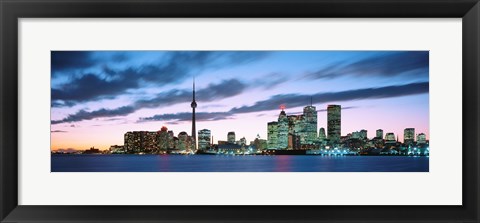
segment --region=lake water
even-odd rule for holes
[[[204,155],[71,155],[51,154],[51,171],[54,172],[429,172],[429,157],[393,156],[313,156],[303,155],[251,156]]]

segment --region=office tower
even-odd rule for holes
[[[365,140],[367,139],[367,130],[363,129],[359,132],[360,139]]]
[[[340,142],[341,132],[341,106],[339,105],[328,105],[327,110],[327,129],[328,139],[333,143],[338,143]]]
[[[417,135],[417,143],[420,144],[425,144],[426,142],[426,135],[423,133],[421,133]]]
[[[191,104],[192,112],[192,136],[191,136],[193,143],[193,149],[194,151],[197,150],[196,139],[196,126],[195,113],[195,109],[197,106],[197,104],[195,100],[195,82],[193,79],[193,90],[192,95],[193,95]]]
[[[198,149],[203,150],[204,150],[210,147],[211,133],[211,131],[207,129],[203,129],[198,131]]]
[[[171,141],[170,143],[171,138],[169,133],[167,127],[163,126],[160,131],[157,132],[157,146],[160,151],[165,151],[169,149],[171,145]]]
[[[309,106],[304,107],[303,111],[304,121],[305,142],[307,144],[314,144],[317,138],[317,114],[316,107],[311,105]]]
[[[233,132],[228,132],[227,137],[227,139],[228,143],[233,144],[235,144],[236,140],[235,132],[231,131]]]
[[[277,131],[278,131],[277,145],[278,149],[286,149],[288,146],[288,119],[286,114],[283,108],[279,115],[278,122],[278,127]]]
[[[288,134],[294,135],[299,139],[299,143],[304,144],[306,144],[306,140],[305,121],[305,117],[302,113],[302,115],[289,115],[287,116],[288,122]]]
[[[415,129],[413,128],[405,128],[404,131],[404,144],[408,145],[412,145],[414,142],[415,133]]]
[[[377,129],[376,132],[376,138],[383,139],[383,130],[381,129]]]
[[[319,134],[318,138],[320,141],[324,141],[326,138],[325,130],[323,127],[319,129]]]
[[[270,149],[275,149],[277,148],[278,132],[278,122],[268,122],[267,127],[267,148]]]
[[[178,134],[178,144],[177,149],[184,150],[189,150],[193,149],[193,138],[186,133],[186,132],[183,131]]]
[[[385,138],[386,141],[389,142],[395,142],[395,137],[394,133],[386,133]]]

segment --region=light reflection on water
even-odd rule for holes
[[[387,156],[297,156],[288,155],[266,156],[238,156],[216,155],[56,155],[52,155],[51,172],[429,172],[429,157]]]

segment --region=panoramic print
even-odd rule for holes
[[[51,51],[51,172],[429,172],[429,51]]]

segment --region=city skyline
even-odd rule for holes
[[[123,133],[129,131],[158,131],[163,125],[177,133],[192,131],[192,80],[195,75],[197,90],[197,129],[209,129],[215,140],[227,140],[227,132],[235,131],[238,139],[243,137],[252,142],[259,133],[262,139],[267,139],[267,123],[277,118],[281,105],[286,106],[286,115],[302,113],[302,108],[310,104],[317,107],[318,124],[316,131],[323,127],[327,131],[327,120],[326,109],[328,104],[342,104],[342,117],[341,136],[366,128],[369,139],[374,137],[377,129],[383,129],[385,133],[392,132],[402,140],[404,128],[415,128],[417,133],[424,132],[429,139],[428,122],[428,51],[409,52],[405,51],[117,51],[87,51],[68,52],[52,51],[52,150],[72,148],[81,150],[93,146],[103,149],[123,142]]]

